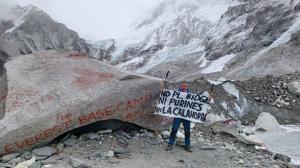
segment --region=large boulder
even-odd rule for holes
[[[295,95],[300,96],[300,80],[296,81],[291,82],[287,85],[290,92]]]
[[[257,119],[255,123],[255,126],[256,130],[265,131],[275,131],[280,129],[280,126],[278,122],[274,116],[269,113],[264,112],[260,114]]]
[[[0,121],[0,154],[11,153],[43,145],[49,142],[58,136],[68,131],[78,127],[84,126],[97,121],[114,119],[132,123],[149,129],[156,130],[164,129],[172,121],[168,118],[153,115],[156,103],[159,97],[161,80],[157,78],[133,74],[129,72],[125,72],[97,60],[88,58],[84,55],[78,53],[62,51],[44,51],[38,53],[17,57],[6,63],[8,83],[8,92],[6,100],[6,108],[4,117]]]

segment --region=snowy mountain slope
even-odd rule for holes
[[[56,49],[69,49],[90,54],[91,52],[90,47],[86,44],[85,40],[81,39],[75,31],[69,29],[64,25],[55,21],[48,15],[34,6],[29,6],[23,7],[17,6],[11,9],[7,15],[10,16],[4,20],[0,21],[0,58],[5,56],[15,56],[23,54],[29,54],[33,52],[41,50]]]
[[[192,1],[184,0],[168,0],[159,5],[159,6],[152,14],[145,19],[135,24],[135,30],[128,38],[130,43],[124,48],[122,52],[119,52],[118,59],[112,61],[113,64],[117,64],[121,67],[134,70],[139,69],[138,72],[145,72],[149,69],[161,63],[174,59],[183,55],[202,51],[201,44],[204,35],[213,24],[217,22],[222,13],[227,10],[228,6],[232,4],[231,0],[214,1],[202,0],[201,1],[197,0]],[[138,61],[132,61],[124,65],[123,63],[136,57],[139,57]]]
[[[119,52],[110,52],[113,57],[109,62],[122,68],[136,71],[162,77],[165,72],[169,69],[178,79],[187,78],[191,78],[195,76],[207,76],[216,77],[221,76],[239,67],[244,68],[253,66],[253,64],[245,65],[248,59],[255,59],[252,55],[260,55],[270,47],[276,48],[279,39],[286,37],[289,30],[298,19],[300,0],[272,0],[268,1],[250,0],[229,1],[225,0],[219,1],[198,0],[188,1],[177,0],[177,1],[166,0],[156,8],[152,14],[140,22],[136,23],[135,31],[128,36],[126,40],[116,40],[115,50]],[[253,71],[249,76],[255,76],[258,71]],[[122,47],[118,47],[117,43],[122,44]],[[270,69],[271,74],[276,72]],[[285,39],[283,43],[289,41]],[[298,61],[298,56],[294,58]],[[263,61],[273,61],[271,59]],[[234,76],[232,72],[229,76]]]

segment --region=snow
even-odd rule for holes
[[[136,57],[132,59],[131,60],[117,65],[117,67],[122,68],[134,63],[135,64],[137,64],[143,62],[144,59],[141,57]]]
[[[208,78],[208,82],[210,82],[210,83],[215,85],[219,85],[229,80],[225,79],[227,78],[222,77],[220,78],[219,79],[215,81],[216,80],[209,80]]]
[[[144,73],[150,69],[162,63],[165,63],[174,61],[181,57],[185,56],[184,55],[193,53],[198,52],[202,52],[204,48],[203,47],[200,40],[198,39],[192,39],[190,43],[187,45],[179,45],[176,47],[169,47],[167,46],[163,48],[163,49],[159,51],[153,56],[151,58],[147,64],[141,68],[136,71],[136,72],[140,73]]]
[[[227,83],[222,84],[223,89],[229,94],[237,98],[237,100],[240,100],[239,93],[238,89],[235,87],[235,85],[229,82],[225,82]]]
[[[267,52],[272,49],[277,47],[287,42],[291,39],[291,35],[296,32],[300,30],[300,16],[298,16],[295,22],[290,28],[290,29],[286,31],[286,32],[282,34],[282,36],[277,39],[277,40],[273,42],[273,44],[269,46],[267,50],[264,52]]]
[[[5,33],[10,33],[16,29],[18,27],[24,23],[24,19],[27,14],[33,9],[33,6],[29,6],[25,13],[24,13],[17,19],[13,21],[14,23],[14,27],[11,28],[5,31]]]
[[[214,61],[211,61],[211,64],[206,68],[202,70],[202,73],[205,74],[213,73],[223,71],[224,68],[227,63],[228,62],[235,57],[235,54],[231,54],[224,56]]]

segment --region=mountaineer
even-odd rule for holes
[[[167,145],[166,151],[170,151],[173,150],[173,147],[175,143],[176,137],[176,135],[178,131],[180,124],[183,123],[185,136],[185,150],[189,152],[192,152],[190,137],[190,129],[191,121],[179,118],[174,118],[172,127],[172,131],[170,135],[168,146]],[[189,90],[186,82],[184,80],[181,84],[180,89],[179,87],[178,91],[183,92],[189,92]]]

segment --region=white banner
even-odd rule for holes
[[[159,102],[156,109],[155,114],[169,117],[180,118],[188,120],[193,122],[202,123],[204,122],[206,113],[209,106],[209,93],[207,92],[202,93],[204,94],[195,94],[184,92],[169,90],[164,89],[161,93],[160,96]]]

